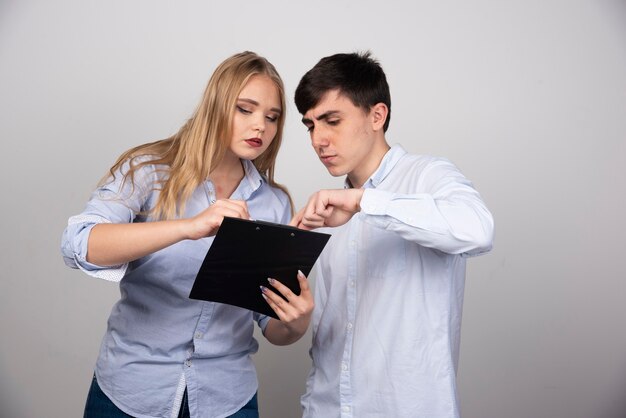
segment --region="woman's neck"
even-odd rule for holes
[[[209,178],[214,186],[217,199],[229,199],[238,186],[245,174],[242,161],[234,155],[230,156],[227,155],[213,171],[209,174]]]

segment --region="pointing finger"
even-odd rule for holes
[[[297,212],[291,220],[289,224],[291,226],[293,226],[297,227],[301,222],[304,212],[304,207]]]

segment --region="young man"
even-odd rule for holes
[[[446,159],[409,154],[399,145],[389,146],[385,138],[390,116],[390,94],[385,75],[379,64],[367,54],[339,54],[321,59],[301,80],[295,94],[296,104],[310,133],[312,146],[332,176],[347,176],[344,190],[322,190],[312,195],[305,207],[296,214],[291,224],[306,229],[331,226],[332,236],[316,265],[315,306],[313,321],[312,367],[302,401],[305,417],[411,417],[459,417],[455,378],[457,370],[466,256],[481,254],[492,249],[493,219],[478,193],[456,167]]]

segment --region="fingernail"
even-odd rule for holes
[[[262,292],[262,296],[267,302],[268,298],[264,293],[263,294]]]
[[[268,280],[268,282],[272,285],[274,285],[275,280],[271,278],[266,279]]]
[[[262,293],[266,292],[267,290],[267,288],[263,286],[260,286],[260,289]]]
[[[300,270],[298,270],[298,276],[304,279],[305,277],[306,279],[306,277],[302,271]]]

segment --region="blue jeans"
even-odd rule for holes
[[[132,416],[125,413],[118,408],[102,391],[98,384],[95,376],[94,377],[88,395],[85,407],[84,418],[132,418]],[[241,409],[237,412],[228,418],[259,418],[257,397],[256,393],[251,400]],[[178,417],[181,418],[190,418],[187,396],[187,391],[184,392],[181,408]]]

